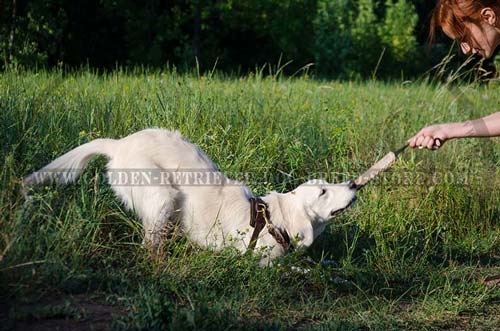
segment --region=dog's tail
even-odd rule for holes
[[[113,139],[97,139],[80,146],[59,157],[41,169],[24,178],[23,182],[25,186],[36,184],[41,184],[53,181],[64,184],[74,182],[85,168],[92,157],[96,155],[104,155],[110,158],[113,156],[113,150],[117,141]]]

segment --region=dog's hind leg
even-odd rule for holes
[[[143,213],[143,217],[144,237],[143,244],[150,247],[155,251],[157,251],[163,238],[166,238],[167,230],[167,223],[175,221],[177,212],[176,211],[178,192],[172,189],[156,191],[156,196],[150,196],[149,199],[148,209],[146,213]]]
[[[179,205],[181,196],[180,191],[172,186],[166,185],[162,186],[156,185],[121,186],[112,184],[112,188],[118,196],[130,210],[134,210],[140,218],[142,222],[144,234],[142,244],[156,252],[158,248],[166,228],[167,223],[172,220],[176,219],[176,212],[175,208]]]
[[[174,207],[173,202],[167,201],[162,207],[156,220],[144,225],[144,239],[143,243],[151,247],[154,251],[158,251],[161,240],[166,234],[167,228],[167,224],[173,216],[174,211]]]

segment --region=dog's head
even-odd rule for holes
[[[311,180],[299,186],[294,190],[284,194],[273,192],[263,198],[265,202],[269,205],[271,213],[271,220],[277,227],[286,231],[290,238],[294,238],[294,244],[296,248],[306,248],[310,246],[318,235],[322,233],[331,220],[343,211],[352,205],[356,200],[356,186],[354,182],[347,182],[339,184],[331,184],[323,180]],[[285,251],[273,240],[266,242],[262,245],[275,245],[271,254],[261,261],[261,265],[266,265],[271,260],[277,256],[282,255]],[[278,215],[282,215],[281,219]]]
[[[316,180],[311,180],[301,185],[291,192],[302,205],[305,212],[311,220],[311,221],[323,223],[328,221],[333,218],[352,205],[356,200],[356,185],[351,181],[339,184],[332,184],[320,179],[314,179]]]

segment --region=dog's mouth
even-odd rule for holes
[[[357,198],[356,195],[349,203],[346,207],[333,211],[330,213],[330,217],[332,218],[336,216],[344,211],[350,207],[356,202]]]

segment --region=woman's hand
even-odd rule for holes
[[[440,148],[445,141],[451,138],[448,124],[439,124],[426,127],[422,129],[414,136],[408,140],[409,146],[413,148],[417,147],[422,148],[426,148],[434,150]]]

